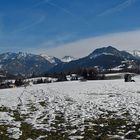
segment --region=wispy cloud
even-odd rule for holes
[[[108,9],[99,14],[98,16],[103,16],[117,12],[119,12],[129,7],[137,1],[139,0],[125,0],[124,2],[120,4],[115,6],[115,7]]]
[[[74,33],[65,34],[67,33],[59,35],[58,35],[53,38],[53,39],[46,41],[45,41],[38,46],[40,47],[43,48],[41,47],[46,48],[51,48],[56,47],[60,45],[65,44],[65,43],[71,41],[69,40],[73,40],[76,36],[76,32],[72,32]]]

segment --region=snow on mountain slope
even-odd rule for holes
[[[16,75],[20,74],[25,75],[32,75],[30,74],[35,73],[37,74],[45,72],[49,69],[50,69],[55,65],[53,64],[52,64],[44,58],[39,55],[32,54],[28,53],[24,53],[21,52],[17,53],[4,53],[0,54],[0,62],[1,68],[3,71],[7,71],[8,73]]]
[[[118,50],[115,48],[111,46],[106,47],[100,48],[99,48],[95,50],[89,55],[90,59],[93,59],[102,55],[111,55],[116,56],[114,55],[120,56],[121,55],[119,50]]]
[[[93,59],[102,55],[106,55],[107,56],[111,55],[115,57],[116,56],[122,58],[130,60],[135,58],[132,56],[132,55],[125,51],[120,51],[115,48],[111,46],[109,46],[107,47],[99,48],[95,50],[89,55],[90,59]]]
[[[64,56],[61,60],[63,61],[61,62],[66,62],[67,63],[77,59],[73,58],[75,57],[69,56]]]
[[[95,58],[100,56],[103,55],[113,55],[111,56],[115,55],[111,53],[106,53],[102,52],[104,53],[95,54],[91,56],[90,55],[90,59],[94,59],[92,58],[96,59]]]
[[[63,133],[67,133],[70,139],[76,139],[75,135],[79,138],[84,138],[83,134],[86,126],[85,121],[92,119],[96,119],[102,116],[107,117],[112,111],[112,117],[115,116],[121,119],[130,119],[127,123],[134,122],[139,122],[140,110],[140,77],[135,77],[135,82],[126,83],[122,80],[94,81],[81,82],[77,81],[73,82],[62,82],[49,84],[33,85],[32,87],[8,89],[0,90],[0,125],[8,125],[7,135],[11,138],[20,138],[23,132],[22,131],[23,123],[26,123],[39,131],[43,130],[47,132],[54,132],[58,131],[58,127]],[[128,131],[121,135],[122,139]],[[91,122],[87,125],[96,125]],[[9,133],[9,129],[15,130]],[[98,125],[102,125],[102,127],[106,124],[99,124]],[[128,116],[122,115],[127,113]],[[41,133],[45,138],[44,133]],[[55,125],[58,124],[58,126]]]
[[[138,50],[132,50],[134,51],[129,51],[129,53],[133,55],[133,56],[138,58],[139,57],[140,59],[140,51]]]
[[[61,60],[57,58],[52,56],[48,56],[47,54],[43,54],[39,55],[41,56],[51,63],[55,65],[58,65],[56,64],[61,63]]]

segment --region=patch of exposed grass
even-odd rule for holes
[[[40,102],[38,103],[43,107],[47,106],[46,105],[45,101]]]
[[[57,111],[55,113],[55,119],[51,122],[50,127],[50,131],[49,131],[42,129],[35,129],[33,125],[29,124],[25,121],[29,114],[28,113],[26,117],[21,114],[18,110],[20,110],[20,108],[17,110],[11,110],[3,106],[0,109],[1,112],[10,112],[15,121],[21,122],[21,125],[20,130],[22,131],[22,135],[20,136],[19,140],[22,140],[30,138],[34,140],[41,136],[47,136],[46,138],[42,138],[42,140],[69,140],[69,137],[76,136],[82,136],[84,140],[120,140],[122,136],[126,139],[137,139],[137,136],[140,136],[140,124],[138,123],[136,124],[130,120],[130,115],[128,111],[123,113],[121,118],[120,118],[116,116],[116,112],[102,110],[100,111],[105,112],[105,116],[104,113],[97,118],[93,118],[86,120],[82,123],[78,125],[72,125],[70,120],[65,121],[65,116],[63,112]],[[7,133],[7,129],[11,126],[5,125],[0,125],[0,138],[3,140],[9,140],[8,134]],[[44,126],[49,124],[49,113],[47,118],[47,114],[42,114],[42,116],[37,119],[41,119]],[[29,105],[29,110],[33,111],[33,113],[36,109],[36,107],[32,104]],[[39,103],[43,106],[45,105],[45,102],[43,102]],[[114,138],[113,136],[118,136],[118,138]],[[80,116],[77,118],[80,119]],[[85,129],[80,129],[83,128]]]
[[[0,107],[0,112],[10,112],[12,111],[8,108],[3,106]]]
[[[44,130],[38,129],[40,130],[33,129],[32,125],[29,124],[25,122],[23,122],[22,121],[20,130],[22,131],[22,136],[21,134],[20,140],[22,140],[30,138],[35,139],[39,137],[39,136],[46,135],[46,132]]]
[[[7,135],[7,130],[9,126],[5,125],[0,125],[0,139],[3,140],[9,140],[8,133]]]

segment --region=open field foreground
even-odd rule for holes
[[[140,139],[140,77],[135,77],[135,82],[125,83],[123,79],[121,80],[111,80],[79,82],[80,81],[66,82],[62,82],[46,84],[34,85],[30,87],[25,88],[21,87],[21,88],[6,89],[0,90],[0,139],[5,140],[11,139],[27,140],[74,140],[81,139],[90,140],[99,139],[103,140],[118,139]]]

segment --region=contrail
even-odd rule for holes
[[[47,4],[60,10],[74,18],[74,19],[78,21],[79,20],[83,23],[87,25],[88,27],[89,24],[84,18],[80,17],[75,14],[74,14],[69,10],[56,4],[51,1],[53,0],[42,0],[38,1],[38,3],[36,3],[31,7],[28,9],[25,10],[29,12],[31,11],[31,10],[40,6],[44,4]],[[40,19],[36,21],[31,23],[31,24],[26,25],[23,27],[19,29],[18,29],[12,33],[22,32],[26,30],[31,28],[32,27],[41,23],[45,20],[45,16],[41,16],[43,17],[40,17]]]
[[[44,2],[48,4],[61,10],[67,14],[74,18],[75,16],[77,20],[81,20],[84,24],[89,25],[89,24],[84,18],[80,17],[75,14],[74,14],[69,10],[54,3],[48,0],[44,0]]]
[[[18,29],[12,33],[24,32],[22,31],[24,31],[31,28],[32,27],[37,25],[41,23],[45,20],[46,17],[45,16],[41,16],[39,19],[27,25],[26,25],[23,27],[19,29]]]
[[[51,2],[47,0],[45,0],[46,3],[61,10],[65,12],[65,13],[70,15],[71,16],[75,16],[73,13],[68,10],[67,9],[55,4],[56,3]]]
[[[27,11],[31,11],[31,10],[40,6],[44,4],[47,4],[60,10],[72,17],[78,21],[79,20],[81,20],[81,22],[89,26],[89,24],[84,18],[80,17],[75,14],[74,14],[69,10],[63,7],[58,5],[51,1],[54,1],[52,0],[39,0],[38,2],[33,5],[33,6],[26,10]]]
[[[104,16],[115,12],[119,12],[123,10],[124,9],[125,9],[130,6],[137,1],[139,0],[126,0],[126,1],[116,6],[105,11],[98,15],[99,16]]]
[[[33,22],[32,22],[29,24],[25,25],[22,27],[18,29],[11,33],[15,33],[22,32],[33,27],[34,26],[35,26],[43,22],[46,18],[46,16],[42,15],[44,16],[42,16],[38,19]],[[45,1],[44,0],[40,0],[37,4],[36,2],[32,7],[26,9],[26,12],[29,13],[30,13],[32,9],[37,7],[45,3]]]
[[[33,5],[30,9],[38,7],[43,4],[52,0],[39,0],[39,2]]]

